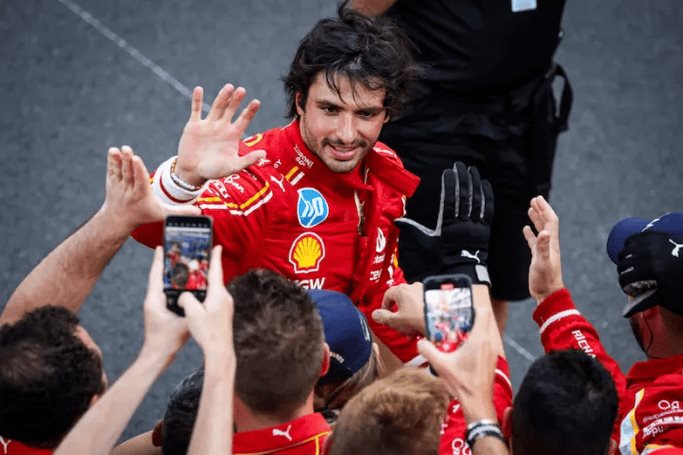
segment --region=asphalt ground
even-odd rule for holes
[[[264,0],[249,2],[206,0],[201,2],[136,0],[0,0],[0,156],[4,164],[0,180],[0,252],[0,302],[4,302],[33,266],[103,203],[106,149],[112,145],[130,144],[151,169],[174,152],[189,111],[188,90],[200,84],[211,98],[226,81],[246,86],[250,96],[262,100],[262,107],[250,129],[250,133],[284,123],[284,98],[281,81],[298,41],[318,19],[335,13],[335,3],[310,0]],[[561,136],[553,181],[552,202],[561,219],[561,240],[565,280],[580,310],[596,325],[607,348],[624,368],[643,357],[620,314],[625,298],[618,287],[615,269],[605,254],[605,241],[613,223],[631,214],[652,219],[665,212],[683,209],[681,140],[683,113],[683,4],[676,0],[577,0],[568,2],[564,20],[565,37],[557,56],[572,80],[575,97],[569,132]],[[151,251],[130,240],[113,260],[80,313],[83,323],[102,349],[109,378],[116,379],[134,359],[142,342],[142,306]],[[191,342],[152,388],[125,431],[127,437],[150,428],[162,414],[168,395],[178,381],[201,363],[201,352]],[[515,387],[532,360],[542,353],[536,326],[531,320],[533,301],[512,305],[505,342]]]

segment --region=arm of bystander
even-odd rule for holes
[[[0,316],[0,323],[14,322],[22,317],[24,313],[43,305],[49,304],[66,307],[74,313],[78,311],[108,263],[121,247],[134,229],[141,224],[162,220],[170,214],[184,215],[199,214],[199,209],[192,206],[181,206],[173,207],[162,204],[153,194],[149,184],[148,173],[143,162],[130,147],[125,146],[121,149],[110,148],[108,154],[105,201],[100,209],[82,226],[65,240],[34,268],[13,293]]]
[[[109,453],[135,410],[152,384],[161,373],[172,361],[176,353],[183,345],[188,337],[186,320],[176,315],[167,309],[162,280],[163,251],[160,247],[155,250],[154,260],[149,275],[148,290],[144,305],[145,335],[144,343],[137,358],[118,380],[86,413],[60,444],[55,454],[105,454]]]
[[[201,348],[204,354],[204,380],[197,417],[192,434],[188,454],[216,455],[232,453],[233,399],[236,363],[233,341],[233,332],[232,328],[234,307],[232,298],[223,284],[223,273],[221,265],[221,257],[222,247],[218,246],[213,250],[209,275],[209,283],[207,297],[202,305],[191,293],[181,294],[179,302],[185,310],[190,332]]]

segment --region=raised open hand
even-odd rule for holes
[[[539,235],[535,235],[529,226],[523,227],[523,233],[528,243],[532,256],[529,272],[529,287],[530,293],[539,303],[552,293],[564,287],[562,276],[559,237],[559,221],[558,217],[548,202],[540,195],[531,200],[529,211],[529,217]]]
[[[264,157],[266,152],[257,151],[239,157],[239,143],[260,105],[259,100],[252,100],[233,122],[233,118],[246,94],[246,90],[241,87],[236,88],[231,84],[227,84],[219,92],[206,119],[201,119],[201,111],[203,103],[203,89],[199,86],[194,88],[190,118],[185,127],[179,143],[178,156],[175,172],[181,179],[192,185],[202,185],[207,179],[221,178],[238,172]]]
[[[101,211],[108,217],[112,219],[112,223],[122,229],[124,235],[128,236],[133,229],[143,224],[161,221],[168,215],[197,215],[201,212],[197,207],[189,205],[172,206],[163,204],[153,193],[149,183],[149,175],[141,158],[127,145],[121,148],[111,147],[108,152],[106,187],[106,196]]]

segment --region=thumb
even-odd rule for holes
[[[189,321],[197,319],[201,314],[205,311],[201,304],[192,293],[188,292],[183,292],[178,299],[178,305],[184,309],[186,317]]]
[[[166,216],[196,216],[201,215],[201,209],[196,206],[187,204],[183,205],[174,205],[164,204],[164,209],[166,213]]]
[[[528,244],[529,249],[530,249],[533,255],[534,252],[534,247],[536,243],[537,239],[532,230],[527,224],[523,228],[523,235],[525,238]]]
[[[417,344],[418,350],[419,353],[428,360],[432,367],[440,374],[442,367],[442,359],[443,353],[436,348],[433,343],[425,339],[420,339]]]
[[[243,169],[254,164],[261,159],[265,158],[266,154],[265,150],[257,150],[247,153],[246,155],[242,156],[238,159],[239,167]]]
[[[387,326],[392,327],[392,323],[396,315],[392,311],[385,309],[378,309],[371,312],[371,316],[374,321],[380,324],[389,325]]]

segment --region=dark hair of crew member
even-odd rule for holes
[[[184,378],[172,393],[169,399],[163,418],[163,423],[161,437],[163,455],[183,455],[187,453],[197,415],[204,379],[204,369],[200,368]]]
[[[411,51],[413,46],[405,34],[391,19],[384,17],[367,17],[347,7],[348,0],[338,6],[338,18],[327,18],[322,20],[301,40],[287,75],[283,79],[286,92],[288,96],[288,119],[297,117],[296,102],[296,94],[301,92],[300,105],[304,109],[309,88],[318,74],[322,72],[327,83],[334,92],[339,94],[339,77],[344,77],[353,83],[359,83],[371,90],[385,89],[384,105],[388,116],[394,115],[408,101],[410,88],[420,72],[419,67],[414,63]]]
[[[89,407],[94,396],[104,393],[102,362],[100,354],[87,346],[77,334],[79,319],[63,307],[43,306],[28,313],[15,323],[0,326],[0,357],[2,364],[0,371],[0,395],[2,402],[0,409],[0,433],[4,438],[13,439],[37,448],[54,449]]]
[[[235,302],[233,330],[237,363],[235,387],[237,397],[254,412],[287,419],[303,404],[312,391],[321,373],[324,351],[324,339],[322,322],[315,306],[306,291],[277,273],[267,270],[255,269],[233,279],[227,287]]]
[[[529,369],[514,400],[512,415],[512,430],[511,445],[513,453],[532,455],[550,454],[561,455],[579,454],[602,455],[607,453],[617,411],[618,399],[614,383],[609,373],[598,361],[581,351],[571,350],[553,352],[536,360]]]

